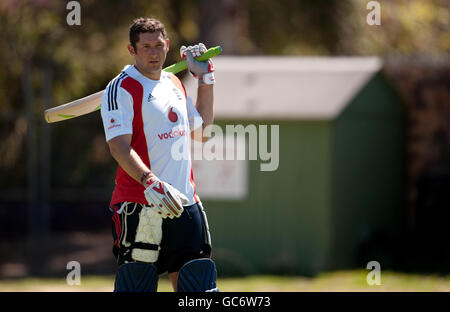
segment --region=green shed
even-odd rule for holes
[[[213,243],[213,257],[217,263],[219,274],[285,273],[312,276],[322,271],[349,268],[365,269],[366,263],[361,263],[360,250],[372,233],[384,233],[388,237],[395,234],[401,220],[403,196],[403,109],[394,91],[382,75],[382,61],[377,58],[339,57],[335,58],[283,57],[221,57],[215,58],[216,75],[215,96],[215,123],[221,127],[226,135],[226,125],[239,125],[260,131],[265,124],[276,134],[274,125],[279,125],[279,136],[268,143],[269,149],[278,147],[279,161],[275,171],[261,171],[262,160],[194,160],[194,176],[198,192],[208,214]],[[196,101],[196,82],[189,78],[184,81],[188,94]],[[250,136],[248,132],[244,143],[248,152]]]

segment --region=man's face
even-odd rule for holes
[[[165,38],[159,31],[152,33],[139,33],[139,40],[136,44],[136,51],[130,44],[128,47],[130,54],[135,57],[135,62],[139,70],[150,79],[159,80],[161,71],[166,58],[166,55],[169,49],[169,39]]]

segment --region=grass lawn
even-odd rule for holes
[[[409,274],[390,272],[381,272],[381,285],[369,286],[366,281],[366,277],[369,271],[357,270],[353,271],[339,271],[320,274],[316,278],[276,276],[269,276],[263,275],[233,278],[222,278],[216,283],[222,292],[233,291],[243,292],[290,291],[294,292],[327,291],[335,292],[344,291],[389,291],[450,292],[450,276],[444,276]],[[81,276],[81,286],[68,286],[64,277],[59,279],[53,278],[29,278],[5,280],[0,280],[0,291],[29,292],[67,291],[72,292],[82,291],[93,292],[109,292],[113,290],[114,276]],[[158,291],[163,292],[172,291],[167,275],[160,277]]]

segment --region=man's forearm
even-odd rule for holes
[[[140,157],[133,148],[132,149],[128,141],[131,141],[126,136],[121,137],[117,137],[108,142],[110,148],[111,154],[113,157],[126,173],[138,182],[142,184],[141,180],[144,172],[149,172],[150,170],[144,163]]]
[[[198,89],[196,107],[202,118],[204,122],[203,127],[210,125],[214,122],[214,110],[213,106],[214,100],[214,85],[208,85],[204,84],[199,86]]]

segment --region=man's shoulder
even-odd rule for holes
[[[136,80],[140,74],[137,70],[135,70],[134,66],[130,65],[126,65],[119,73],[118,75],[117,75],[109,82],[108,87],[112,85],[112,84],[116,84],[120,85],[120,82],[124,81],[127,78],[134,78],[132,79]]]
[[[108,84],[108,87],[111,87],[116,84],[123,80],[126,76],[128,76],[126,72],[122,71],[112,79],[110,81]]]
[[[108,110],[113,110],[117,109],[121,106],[120,103],[123,100],[127,98],[132,101],[133,101],[142,97],[143,91],[143,86],[136,76],[134,72],[129,70],[133,67],[127,64],[120,73],[109,82],[103,94],[102,101],[107,104]]]
[[[175,85],[181,91],[186,95],[186,92],[184,86],[182,82],[177,76],[172,73],[165,73],[166,80],[173,85]]]
[[[111,90],[114,94],[123,90],[131,94],[133,90],[138,90],[143,88],[142,80],[139,79],[140,74],[133,66],[127,65],[120,73],[109,82],[107,89],[107,91]]]
[[[169,72],[162,71],[162,78],[164,78],[168,81],[169,81],[173,83],[182,84],[181,80],[174,74]]]

